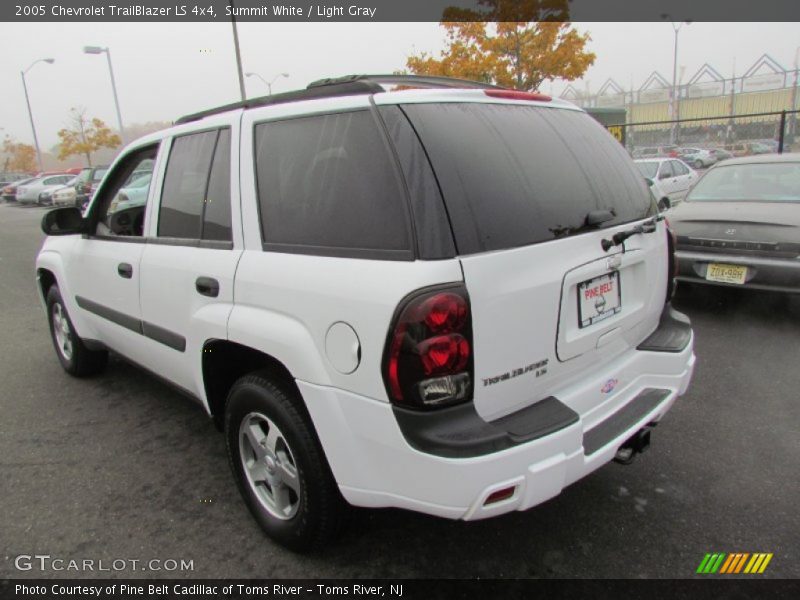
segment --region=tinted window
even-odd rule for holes
[[[165,237],[199,239],[201,234],[201,220],[205,194],[208,181],[208,176],[217,136],[217,130],[178,137],[173,141],[163,185],[158,228],[158,236]]]
[[[468,253],[516,247],[584,232],[587,213],[599,209],[613,210],[616,215],[610,226],[655,214],[647,184],[623,148],[604,128],[588,115],[578,111],[498,104],[449,103],[403,105],[427,151],[440,184],[452,223],[459,252]]]
[[[232,240],[231,232],[230,166],[231,156],[230,157],[231,134],[229,129],[220,130],[209,178],[208,188],[205,198],[205,203],[202,234],[202,239],[226,241]]]
[[[673,172],[671,164],[671,161],[666,161],[661,164],[659,171],[659,177],[663,179],[668,178],[673,176]]]
[[[279,250],[326,253],[326,249],[407,251],[410,247],[406,221],[405,199],[388,151],[375,119],[368,110],[300,118],[277,122],[263,123],[256,126],[256,171],[263,240]]]

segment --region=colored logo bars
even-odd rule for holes
[[[773,556],[773,553],[707,553],[698,567],[696,573],[701,574],[759,574],[764,573]]]

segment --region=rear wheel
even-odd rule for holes
[[[704,167],[704,163],[699,159],[694,162],[694,166],[696,169],[700,169]]]
[[[339,532],[345,506],[309,419],[299,408],[300,398],[286,386],[276,383],[264,372],[241,377],[232,387],[226,404],[225,429],[229,461],[240,491],[250,511],[263,530],[277,542],[295,551],[306,551],[321,548]]]
[[[67,311],[57,285],[53,285],[49,288],[46,298],[49,325],[52,339],[58,359],[65,371],[77,377],[89,376],[100,372],[107,366],[108,354],[106,350],[90,350],[76,332]]]

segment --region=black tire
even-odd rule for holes
[[[64,304],[57,285],[53,285],[49,288],[46,298],[48,320],[51,336],[58,360],[66,372],[77,377],[85,377],[96,374],[104,370],[108,361],[108,352],[104,350],[91,350],[87,348],[84,342],[77,334]],[[60,312],[71,342],[69,353],[62,349],[55,330],[54,315],[56,311]]]
[[[296,391],[270,377],[268,373],[258,372],[240,378],[231,388],[226,402],[225,431],[229,462],[241,494],[253,516],[268,536],[280,544],[296,552],[318,551],[337,536],[341,529],[347,506],[340,493],[310,419],[302,408]],[[279,489],[265,486],[252,484],[245,473],[244,461],[260,464],[258,457],[251,454],[242,458],[248,449],[242,440],[243,423],[247,418],[249,423],[260,415],[269,420],[270,430],[273,424],[285,441],[291,461],[295,467],[299,484],[299,494],[286,487],[289,497],[295,499],[296,507],[293,516],[280,518],[271,513],[264,500],[266,490]]]

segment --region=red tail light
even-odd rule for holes
[[[384,381],[391,401],[407,407],[425,409],[451,405],[469,400],[472,396],[473,367],[471,318],[466,288],[462,285],[455,287],[421,290],[404,299],[398,308],[387,340],[384,361]]]
[[[490,97],[513,100],[534,101],[548,102],[553,100],[550,96],[535,92],[530,92],[513,90],[493,89],[484,90],[485,94]]]

